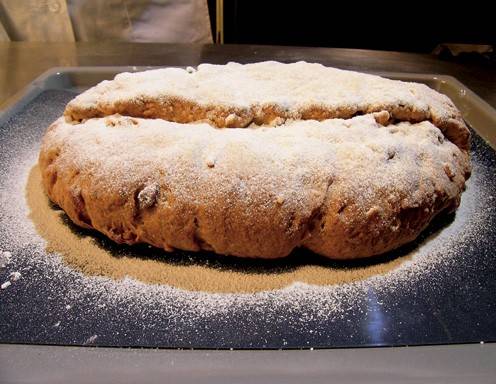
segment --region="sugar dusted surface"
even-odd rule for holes
[[[320,64],[301,62],[286,64],[275,62],[267,62],[244,65],[232,62],[225,65],[200,64],[197,71],[174,68],[157,69],[136,73],[121,73],[112,81],[105,81],[90,90],[76,97],[74,103],[89,107],[104,99],[106,103],[132,99],[138,99],[144,96],[159,98],[170,93],[203,104],[225,104],[245,108],[255,104],[276,104],[288,109],[298,109],[310,105],[325,104],[336,108],[347,105],[372,104],[399,104],[411,105],[422,111],[428,111],[430,102],[437,101],[436,110],[449,100],[443,95],[438,94],[433,99],[430,88],[420,84],[395,81],[372,75],[326,67]]]
[[[170,68],[152,70],[136,73],[120,73],[111,81],[104,81],[72,100],[66,108],[67,116],[71,116],[71,110],[77,110],[79,115],[89,117],[100,116],[96,111],[110,109],[125,115],[126,108],[120,111],[117,106],[167,102],[171,100],[185,100],[200,108],[220,108],[249,114],[268,106],[275,106],[278,114],[287,118],[300,119],[305,112],[315,107],[333,111],[332,116],[347,118],[358,112],[363,113],[374,111],[402,109],[394,117],[402,121],[413,121],[430,120],[443,129],[454,123],[457,127],[454,132],[448,132],[453,138],[466,135],[467,129],[457,109],[449,98],[422,84],[397,81],[372,75],[328,67],[315,63],[300,62],[288,64],[270,61],[244,65],[232,62],[224,65],[201,64],[196,71],[190,69]],[[231,126],[228,116],[223,126]],[[465,139],[460,137],[460,144],[465,145]],[[280,117],[271,123],[277,125]]]
[[[304,208],[307,194],[327,188],[327,180],[345,185],[363,207],[372,207],[378,190],[397,190],[405,193],[412,202],[419,197],[414,194],[422,180],[434,179],[454,196],[460,192],[457,186],[450,184],[442,164],[451,164],[457,174],[461,163],[453,160],[454,154],[461,159],[463,153],[449,141],[440,142],[443,133],[429,122],[415,124],[405,123],[384,127],[376,122],[371,114],[347,120],[301,121],[289,123],[282,127],[249,129],[216,129],[206,124],[176,124],[157,119],[133,119],[117,116],[89,120],[81,125],[66,124],[61,117],[46,138],[46,147],[59,146],[66,151],[61,156],[61,167],[75,163],[81,170],[102,178],[109,188],[126,188],[140,180],[153,180],[159,171],[166,172],[176,196],[195,200],[207,198],[210,194],[248,187],[243,180],[252,188],[269,188],[292,209]],[[257,194],[253,191],[247,191],[246,199]]]
[[[99,189],[120,196],[132,196],[138,185],[144,186],[138,196],[141,207],[150,206],[158,184],[167,192],[167,201],[161,200],[156,205],[169,205],[168,201],[183,201],[208,212],[217,209],[236,212],[216,225],[220,227],[231,220],[240,220],[243,214],[254,217],[266,217],[277,202],[281,219],[264,222],[260,219],[253,223],[258,233],[275,238],[270,231],[273,226],[287,227],[286,218],[296,211],[299,217],[308,218],[320,208],[325,215],[336,215],[326,207],[344,201],[358,211],[349,217],[343,214],[341,220],[362,225],[373,212],[380,212],[382,222],[378,226],[388,234],[396,231],[394,209],[424,206],[431,207],[437,193],[456,199],[463,189],[468,162],[465,153],[443,137],[441,131],[428,121],[416,124],[405,122],[385,127],[377,123],[372,114],[347,120],[295,121],[279,127],[244,129],[217,129],[207,124],[178,124],[156,119],[143,119],[114,116],[90,119],[80,124],[66,123],[62,117],[47,132],[41,152],[46,159],[47,153],[60,152],[56,160],[48,166],[55,168],[59,180],[68,180],[76,169],[80,178],[87,178]],[[251,248],[237,239],[242,236],[233,231],[234,235],[225,235],[234,245],[224,246],[217,235],[212,235],[208,241],[217,253],[250,256]],[[272,250],[268,247],[256,255],[270,259]],[[166,247],[189,249],[180,243],[169,242]],[[68,192],[63,193],[50,198],[59,203]],[[105,233],[108,224],[96,224],[95,228]],[[306,235],[294,246],[305,246]],[[334,247],[353,247],[335,242]],[[141,241],[157,243],[144,236]],[[168,228],[163,227],[164,236],[168,236]],[[88,196],[85,203],[90,206],[91,200]],[[376,254],[387,250],[383,246]],[[246,229],[237,224],[241,232]],[[47,167],[44,159],[41,168]],[[69,207],[60,204],[67,212]]]
[[[0,271],[2,279],[14,270],[22,273],[22,278],[1,294],[3,323],[1,334],[2,341],[47,342],[81,344],[96,334],[95,343],[101,345],[133,345],[187,347],[297,347],[378,344],[390,343],[398,345],[409,339],[409,344],[432,342],[428,332],[439,325],[435,319],[430,322],[433,301],[440,314],[450,312],[450,307],[441,306],[442,300],[458,287],[452,300],[462,300],[464,308],[472,308],[478,322],[486,321],[477,310],[487,310],[493,316],[482,293],[489,289],[483,279],[479,282],[475,273],[494,268],[491,241],[494,212],[494,159],[491,164],[476,152],[473,157],[474,170],[454,221],[419,246],[408,262],[385,276],[378,276],[356,283],[337,286],[310,286],[296,282],[282,290],[252,294],[213,294],[180,290],[173,287],[149,285],[128,279],[116,281],[106,278],[85,276],[67,267],[58,255],[46,253],[44,241],[37,234],[27,216],[28,212],[23,196],[27,174],[37,158],[39,142],[46,126],[59,115],[71,94],[48,93],[3,130],[0,199],[2,209],[0,250],[12,253],[11,263]],[[371,332],[364,329],[376,323],[380,313],[385,331]],[[408,331],[423,324],[426,336],[416,333],[413,339],[404,338]],[[451,342],[465,340],[451,325]],[[477,301],[469,293],[469,289],[476,293]],[[52,328],[60,320],[60,327]],[[32,297],[40,298],[34,304]],[[25,135],[17,135],[20,129]],[[478,333],[478,327],[470,331]]]

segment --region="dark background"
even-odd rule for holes
[[[442,4],[435,1],[369,2],[363,3],[351,1],[298,1],[224,0],[224,43],[335,47],[403,51],[431,53],[438,44],[447,43],[485,44],[496,45],[496,14],[491,1],[453,1]],[[213,29],[215,32],[215,0],[209,0]]]

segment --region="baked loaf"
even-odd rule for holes
[[[222,65],[201,64],[197,70],[192,69],[168,68],[135,73],[124,73],[117,75],[113,81],[105,81],[78,96],[68,104],[64,114],[69,121],[81,121],[89,118],[106,116],[118,113],[122,115],[147,118],[160,118],[170,121],[185,123],[205,121],[217,127],[245,127],[251,124],[262,125],[281,125],[287,120],[321,120],[335,118],[350,118],[357,115],[383,111],[387,111],[391,122],[400,121],[419,122],[427,120],[439,128],[450,141],[465,149],[469,146],[469,132],[458,110],[447,97],[422,84],[395,81],[367,74],[341,70],[304,62],[285,64],[277,62],[263,62],[244,65],[233,63]]]
[[[65,115],[84,122],[78,123],[60,118],[50,126],[43,140],[39,160],[45,190],[52,201],[60,206],[77,225],[98,230],[120,244],[148,243],[166,250],[207,250],[222,254],[249,257],[274,258],[286,256],[296,247],[305,247],[328,258],[343,259],[366,257],[385,252],[415,239],[438,212],[455,210],[471,168],[464,134],[447,139],[442,126],[436,127],[433,111],[439,107],[438,116],[451,115],[458,119],[458,113],[447,99],[434,93],[430,99],[443,101],[438,104],[417,100],[409,90],[424,90],[418,85],[406,84],[407,92],[394,93],[403,85],[364,75],[346,73],[348,88],[330,90],[326,102],[338,111],[343,111],[333,98],[352,100],[360,91],[364,99],[352,105],[369,105],[364,112],[386,107],[387,111],[346,119],[291,121],[279,126],[220,129],[206,123],[181,124],[160,119],[145,119],[122,116],[90,117],[116,112],[136,115],[131,90],[137,78],[153,78],[157,74],[168,76],[168,69],[140,75],[120,75],[116,81],[97,86],[69,104]],[[426,113],[425,121],[389,123],[393,104],[399,100],[410,110]],[[253,105],[258,98],[266,97],[263,89],[260,97],[250,86],[248,96],[236,81],[225,93],[239,95],[240,105]],[[162,113],[164,96],[139,113],[145,115],[170,116]],[[193,116],[206,100],[199,96],[197,104],[180,100]],[[386,91],[382,103],[378,91],[368,100],[366,89],[371,83]],[[284,111],[299,111],[297,97],[289,95]],[[165,95],[175,89],[162,81],[153,91]],[[325,74],[342,74],[336,70],[310,65]],[[207,72],[219,73],[220,67],[206,66]],[[225,67],[228,73],[241,66],[232,64]],[[137,94],[152,91],[138,85]],[[281,100],[275,93],[270,100],[277,104]],[[304,75],[300,88],[305,89],[307,79]],[[219,102],[220,111],[230,104]],[[323,92],[313,98],[319,100],[327,93]],[[300,84],[290,76],[292,86]],[[287,68],[302,68],[299,63]],[[323,78],[324,89],[330,83]],[[392,88],[382,88],[382,84],[390,84]],[[419,113],[413,120],[423,120]],[[314,91],[302,91],[306,96]]]

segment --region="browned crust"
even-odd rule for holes
[[[429,120],[442,131],[446,138],[462,149],[470,149],[470,132],[459,113],[443,120],[430,112],[418,110],[402,105],[383,105],[379,104],[368,106],[365,110],[350,106],[332,109],[322,105],[314,105],[298,111],[291,111],[285,110],[278,106],[270,104],[243,109],[219,105],[202,105],[185,99],[164,96],[160,99],[149,99],[143,98],[115,103],[99,103],[96,107],[84,108],[76,104],[69,103],[64,114],[69,121],[82,121],[89,118],[98,117],[103,117],[115,114],[144,118],[159,118],[169,121],[181,123],[187,123],[203,121],[219,128],[246,127],[251,124],[262,125],[281,125],[287,120],[321,120],[336,118],[347,119],[359,115],[385,111],[389,112],[391,118],[383,123],[398,121],[408,121],[414,123]]]
[[[297,247],[306,247],[314,252],[333,259],[348,259],[368,257],[394,249],[415,239],[439,212],[454,210],[459,204],[465,181],[471,172],[467,151],[461,151],[454,159],[453,166],[446,165],[445,172],[449,182],[432,180],[436,190],[432,196],[422,184],[417,187],[422,201],[413,205],[408,203],[407,197],[386,191],[377,191],[377,201],[364,213],[350,195],[346,184],[334,180],[305,202],[308,209],[300,211],[288,211],[282,203],[269,193],[261,193],[254,197],[256,202],[248,203],[238,197],[234,189],[228,199],[219,195],[206,204],[176,198],[170,191],[170,187],[164,179],[157,178],[150,189],[150,181],[135,180],[124,189],[107,188],[104,180],[79,167],[76,163],[60,165],[59,157],[68,149],[50,142],[45,138],[39,161],[44,186],[49,198],[63,209],[74,223],[85,228],[93,228],[103,233],[116,242],[125,244],[148,243],[169,251],[176,249],[196,251],[206,250],[235,256],[273,258],[284,257]],[[448,188],[455,188],[459,193],[448,193]],[[138,199],[141,193],[146,194],[146,199]]]

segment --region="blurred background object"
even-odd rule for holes
[[[12,41],[29,41],[60,42],[83,41],[122,41],[178,43],[212,43],[211,28],[207,0],[23,0],[0,0],[0,22]]]
[[[61,0],[1,0],[0,16],[0,20],[10,39],[14,41],[30,41],[63,42],[74,41],[74,36],[72,27],[67,8],[66,2]]]
[[[496,29],[494,25],[494,13],[490,2],[479,0],[449,4],[420,0],[408,3],[396,4],[381,2],[366,2],[362,3],[309,0],[304,2],[275,0],[73,0],[0,0],[0,41],[44,41],[49,42],[94,41],[118,41],[184,43],[218,43],[334,47],[428,53],[433,53],[444,59],[476,59],[494,61],[494,47],[496,43]]]
[[[442,43],[435,48],[432,53],[443,58],[448,59],[456,57],[462,60],[469,60],[472,58],[487,59],[492,60],[496,59],[494,47],[492,45],[484,44],[464,44]]]
[[[3,42],[10,41],[10,39],[1,22],[0,23],[0,42]]]

